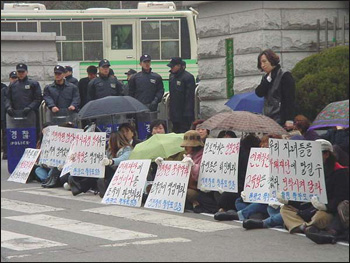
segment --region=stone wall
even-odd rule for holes
[[[15,70],[16,65],[19,63],[25,63],[28,67],[28,77],[38,81],[39,82],[43,91],[46,84],[52,83],[54,79],[54,74],[53,69],[57,62],[56,40],[57,38],[55,33],[29,33],[1,32],[1,82],[8,84],[9,82],[9,73]]]
[[[228,100],[226,93],[225,38],[233,38],[234,44],[234,93],[238,94],[254,90],[260,82],[262,74],[257,68],[257,58],[259,53],[266,48],[272,48],[280,57],[281,65],[285,70],[290,70],[302,59],[317,52],[317,19],[320,19],[321,25],[320,40],[323,47],[325,40],[325,19],[328,18],[328,41],[331,46],[333,35],[333,18],[337,16],[339,28],[337,32],[337,40],[342,42],[342,29],[344,18],[346,23],[345,38],[346,43],[349,44],[349,6],[347,1],[322,1],[318,2],[306,1],[233,1],[222,2],[204,1],[198,5],[195,1],[187,1],[183,4],[194,7],[199,13],[197,24],[197,33],[199,38],[198,51],[199,76],[200,80],[199,89],[201,118],[208,118],[219,112],[231,110],[225,104]]]

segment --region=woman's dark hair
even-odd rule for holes
[[[222,138],[226,135],[228,135],[232,138],[237,138],[237,135],[232,131],[228,131],[228,130],[226,131],[225,130],[221,131],[218,135],[218,138]]]
[[[157,119],[153,121],[150,125],[150,133],[152,133],[153,128],[158,126],[161,125],[162,125],[165,131],[166,134],[167,132],[167,126],[165,121],[163,120]]]
[[[109,142],[108,146],[112,156],[115,158],[118,151],[122,148],[128,146],[132,147],[123,133],[119,132],[112,132],[110,135]]]
[[[241,147],[247,150],[248,150],[253,147],[259,147],[259,145],[261,141],[258,137],[253,134],[250,134],[241,139]]]
[[[203,123],[205,120],[201,119],[197,119],[199,120],[195,120],[192,124],[190,130],[196,130],[196,129],[198,125]],[[207,133],[208,135],[210,134],[210,130],[207,129]]]
[[[273,66],[275,66],[279,64],[280,60],[279,56],[274,52],[270,49],[266,49],[259,54],[258,59],[257,67],[262,71],[261,64],[260,60],[262,55],[265,55],[267,59],[271,64]]]
[[[135,127],[130,123],[124,123],[120,125],[118,129],[120,132],[122,128],[125,128],[130,130],[133,134],[133,138],[135,138],[137,135]]]

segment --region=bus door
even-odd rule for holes
[[[136,56],[137,45],[136,36],[136,20],[122,19],[124,20],[115,20],[107,21],[107,35],[105,39],[107,39],[106,57],[110,60],[111,66],[115,74],[119,80],[125,80],[127,75],[123,74],[131,68],[132,69],[137,70],[138,60]]]

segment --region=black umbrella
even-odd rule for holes
[[[78,114],[78,118],[82,120],[82,119],[86,119],[97,118],[105,116],[110,116],[118,114],[129,114],[149,111],[149,108],[134,98],[129,96],[109,96],[104,98],[94,100],[89,102],[85,105],[83,107]]]

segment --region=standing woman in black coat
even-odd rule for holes
[[[259,54],[257,68],[266,73],[263,77],[259,86],[254,90],[257,96],[265,98],[264,103],[263,114],[273,119],[282,126],[289,130],[293,129],[293,121],[295,113],[295,82],[290,72],[282,70],[279,64],[280,61],[279,56],[270,49],[267,49]]]

